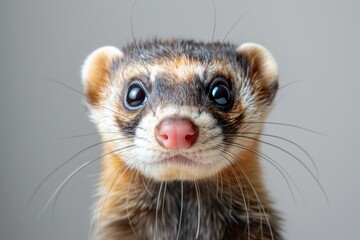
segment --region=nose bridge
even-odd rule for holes
[[[175,101],[181,105],[187,105],[196,104],[196,99],[197,93],[196,89],[194,89],[193,83],[190,81],[186,81],[188,82],[181,82],[177,84],[176,83],[172,89],[171,89],[173,93],[174,97],[174,101]]]
[[[182,79],[178,77],[170,76],[166,77],[164,76],[160,78],[157,78],[154,84],[152,94],[154,99],[158,104],[163,106],[165,105],[172,104],[175,106],[179,106],[190,105],[194,106],[198,104],[199,96],[199,91],[196,87],[195,81],[192,79]]]

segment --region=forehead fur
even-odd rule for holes
[[[186,56],[170,56],[166,58],[153,60],[151,64],[138,62],[131,64],[125,64],[121,70],[121,79],[125,80],[131,80],[143,77],[150,80],[150,83],[154,83],[157,77],[165,76],[171,76],[171,78],[182,82],[191,80],[195,77],[197,77],[201,80],[211,80],[211,78],[216,76],[220,76],[224,77],[228,79],[232,79],[236,77],[236,73],[233,68],[228,62],[219,60],[214,60],[208,63],[203,62],[196,59],[189,58]]]
[[[184,40],[174,39],[172,40],[159,40],[145,41],[136,43],[132,43],[122,48],[122,52],[127,56],[129,61],[144,61],[148,62],[157,59],[167,57],[181,56],[185,56],[189,58],[193,58],[199,60],[206,61],[210,60],[215,57],[225,59],[236,58],[235,50],[236,46],[232,44],[216,42],[212,43],[198,42],[191,40]]]
[[[204,86],[208,84],[214,77],[220,76],[232,81],[235,86],[239,84],[239,80],[242,66],[238,64],[235,45],[221,43],[210,43],[196,42],[189,40],[171,40],[165,41],[156,40],[152,41],[147,41],[136,44],[130,44],[122,49],[124,56],[120,61],[118,65],[118,76],[114,78],[117,79],[123,84],[136,79],[143,81],[150,89],[155,82],[160,79],[164,81],[168,84],[189,83],[194,83],[194,81],[201,81]]]

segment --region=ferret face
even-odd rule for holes
[[[146,42],[126,47],[121,51],[113,47],[103,47],[92,53],[85,62],[82,74],[86,97],[91,109],[91,116],[97,126],[110,154],[117,154],[128,168],[136,170],[148,177],[158,180],[196,180],[214,176],[235,161],[241,161],[241,153],[251,146],[252,142],[238,136],[243,132],[259,132],[261,125],[252,123],[262,121],[277,91],[277,69],[275,61],[267,50],[257,44],[245,44],[238,47],[229,44],[213,43],[209,44],[175,40],[162,42],[158,41]]]

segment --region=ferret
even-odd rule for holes
[[[111,46],[99,48],[88,56],[82,68],[82,82],[92,121],[96,124],[102,139],[103,157],[99,191],[100,198],[95,211],[96,226],[94,239],[110,240],[154,239],[158,240],[181,239],[227,240],[244,239],[282,239],[280,218],[272,206],[270,198],[265,188],[260,163],[259,136],[263,129],[263,123],[270,109],[278,88],[278,71],[277,64],[270,52],[262,46],[254,43],[236,45],[224,42],[206,42],[180,39],[161,40],[155,39],[127,44],[122,50]]]

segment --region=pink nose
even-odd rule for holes
[[[161,121],[159,125],[155,129],[155,135],[156,139],[160,145],[168,149],[186,149],[193,145],[197,139],[198,133],[198,129],[193,122],[188,119],[184,118],[179,118],[173,117],[175,118],[168,118]]]

